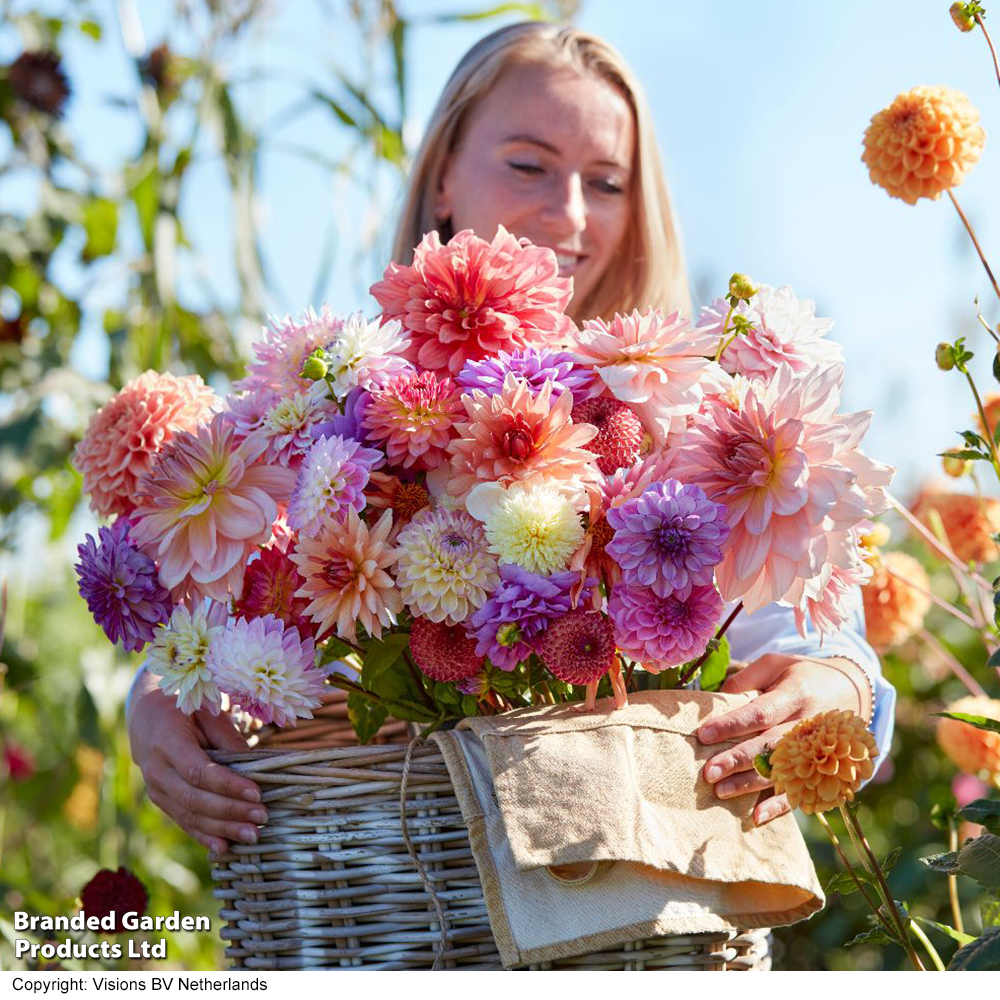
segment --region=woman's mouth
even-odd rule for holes
[[[573,275],[587,259],[587,255],[561,251],[556,251],[556,255],[560,273],[560,276],[564,277]]]

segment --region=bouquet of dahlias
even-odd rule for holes
[[[859,539],[884,508],[891,470],[868,459],[858,447],[870,417],[837,413],[842,376],[839,348],[824,337],[831,324],[787,289],[755,288],[740,275],[695,325],[653,309],[577,325],[565,314],[573,281],[559,277],[556,255],[500,230],[491,243],[463,231],[445,245],[431,232],[406,267],[391,263],[371,291],[383,310],[377,320],[311,312],[266,328],[245,377],[221,400],[195,376],[141,374],[95,415],[74,457],[96,513],[116,520],[80,547],[81,592],[112,641],[139,652],[185,712],[230,705],[282,727],[310,717],[328,684],[348,690],[350,714],[363,741],[390,715],[433,728],[454,717],[608,695],[623,705],[640,671],[658,675],[662,687],[689,682],[702,669],[704,686],[720,684],[726,668],[724,630],[737,614],[777,601],[792,607],[800,628],[829,633],[845,623],[861,583],[872,573]]]

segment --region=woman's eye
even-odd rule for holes
[[[508,165],[512,168],[520,172],[531,175],[539,175],[544,173],[544,169],[536,164],[508,161]]]
[[[623,194],[624,188],[614,181],[607,179],[600,179],[593,182],[594,186],[603,193],[610,194]]]

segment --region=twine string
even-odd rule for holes
[[[443,904],[427,874],[408,832],[406,800],[409,774],[413,751],[417,744],[424,742],[417,736],[410,741],[406,749],[403,765],[400,787],[400,820],[402,836],[409,855],[426,890],[431,898],[438,916],[441,938],[437,953],[431,971],[437,970],[445,952],[449,946],[448,925]]]

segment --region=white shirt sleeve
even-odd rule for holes
[[[857,662],[868,675],[874,694],[874,710],[870,728],[879,749],[879,758],[889,752],[893,735],[896,691],[883,677],[879,658],[865,638],[865,626],[862,611],[855,610],[841,632],[822,638],[811,628],[804,639],[797,631],[793,608],[770,604],[750,614],[741,611],[727,632],[733,658],[749,662],[766,653],[796,654],[826,657],[841,655]]]

